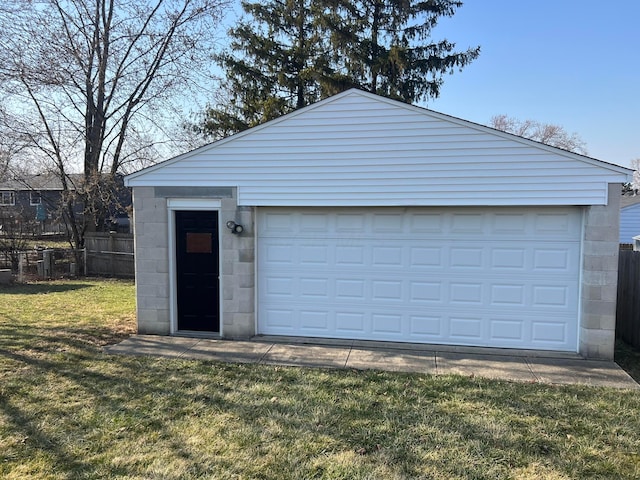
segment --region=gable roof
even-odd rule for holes
[[[434,111],[352,89],[261,125],[127,176],[127,186],[198,186],[238,187],[238,205],[276,206],[295,205],[393,206],[398,205],[574,205],[607,204],[607,183],[621,183],[628,180],[631,170],[553,147]]]

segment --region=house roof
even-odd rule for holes
[[[32,175],[16,176],[8,179],[0,180],[0,190],[27,191],[58,191],[63,189],[61,180],[59,176],[52,174],[30,174]],[[80,174],[70,174],[67,176],[70,181],[71,188],[78,182],[82,181],[84,175]]]
[[[631,173],[630,169],[560,149],[427,109],[410,105],[358,90],[349,90],[272,121],[200,148],[127,176],[125,181],[128,186],[229,186],[238,188],[238,204],[243,205],[541,205],[574,205],[607,204],[607,184],[627,182]]]

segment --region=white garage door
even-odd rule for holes
[[[264,334],[558,350],[577,351],[578,292],[580,256],[581,213],[578,208],[470,208],[289,209],[261,208],[258,214],[258,332]]]

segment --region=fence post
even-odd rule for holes
[[[18,258],[18,282],[23,284],[24,280],[24,271],[26,260],[26,253],[22,252],[20,252]]]
[[[43,258],[43,276],[46,278],[51,278],[53,274],[53,264],[54,254],[53,256],[54,250],[42,250]]]
[[[114,264],[115,256],[113,252],[117,251],[116,250],[115,245],[115,232],[109,232],[109,236],[108,249],[106,249],[110,252],[109,257],[109,267],[111,272],[114,272]]]

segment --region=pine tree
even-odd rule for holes
[[[267,121],[331,95],[354,87],[410,103],[438,97],[444,74],[464,67],[479,55],[480,47],[470,48],[463,52],[455,52],[455,44],[446,40],[432,42],[431,33],[440,17],[453,15],[462,2],[450,0],[269,0],[263,2],[251,2],[243,0],[242,5],[247,18],[230,31],[230,51],[217,57],[227,76],[226,94],[217,105],[206,112],[204,122],[195,128],[214,138],[220,138]]]
[[[321,78],[326,74],[328,66],[327,49],[316,21],[317,13],[314,9],[318,3],[311,0],[274,0],[252,3],[245,0],[241,3],[247,17],[228,33],[232,39],[229,51],[217,57],[227,76],[226,90],[227,95],[220,104],[207,110],[202,130],[215,139],[246,129],[317,101],[322,97]]]
[[[446,0],[416,1],[412,0],[329,0],[323,20],[324,27],[330,32],[334,69],[343,75],[337,77],[337,91],[346,85],[360,88],[377,94],[411,103],[438,97],[443,81],[443,75],[462,68],[479,56],[480,47],[470,48],[463,52],[455,52],[455,44],[446,40],[435,41],[431,40],[431,33],[441,16],[452,17],[463,2]]]

